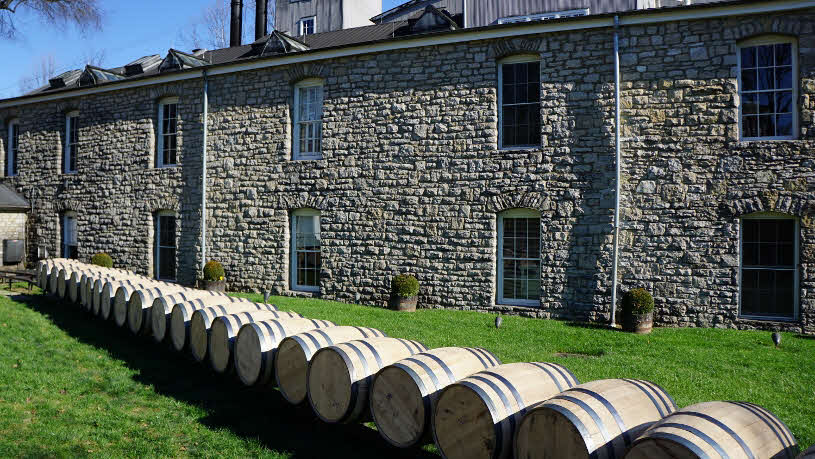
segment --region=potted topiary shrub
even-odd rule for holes
[[[401,274],[394,277],[392,281],[392,289],[390,301],[390,307],[395,310],[402,311],[416,311],[417,297],[419,289],[419,282],[414,276]]]
[[[224,269],[221,263],[217,261],[211,260],[204,265],[203,272],[203,285],[204,289],[212,291],[225,292],[226,288],[225,275]]]
[[[109,268],[113,268],[113,262],[111,257],[106,253],[98,253],[93,255],[91,259],[91,264],[98,266]]]
[[[623,326],[624,330],[640,334],[647,334],[652,331],[653,323],[654,300],[651,294],[643,288],[638,288],[627,291],[624,295],[622,300]]]

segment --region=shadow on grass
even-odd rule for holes
[[[602,330],[618,332],[625,332],[620,328],[612,327],[607,324],[596,323],[578,322],[571,321],[569,322],[565,322],[564,324],[569,327],[589,329]]]
[[[140,373],[134,377],[139,383],[151,385],[157,393],[171,397],[186,403],[203,407],[209,414],[198,422],[212,429],[225,428],[242,437],[257,440],[269,449],[289,453],[296,457],[372,457],[439,458],[434,454],[418,449],[404,450],[389,446],[376,431],[360,424],[340,425],[328,425],[317,419],[308,405],[299,407],[291,406],[275,389],[245,388],[236,378],[217,374],[193,360],[189,354],[177,353],[167,345],[157,343],[150,337],[136,337],[127,330],[88,314],[77,306],[43,295],[15,295],[13,299],[42,314],[68,334],[84,343],[107,350],[115,358],[123,361]]]

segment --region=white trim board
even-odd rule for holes
[[[200,78],[205,68],[211,76],[313,61],[414,48],[458,43],[479,40],[514,37],[537,34],[610,27],[614,27],[614,18],[611,14],[596,17],[588,16],[553,22],[511,24],[499,27],[491,26],[469,30],[433,34],[412,38],[360,44],[339,48],[310,51],[282,56],[237,63],[213,65],[168,75],[140,79],[135,81],[113,82],[94,87],[38,96],[0,100],[0,109],[111,91]],[[687,7],[673,8],[667,11],[651,10],[619,13],[620,26],[643,25],[695,19],[709,19],[731,16],[761,14],[815,8],[813,0],[770,0],[757,3],[701,7]]]

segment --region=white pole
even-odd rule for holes
[[[207,141],[208,119],[208,85],[207,70],[203,69],[203,120],[202,127],[203,131],[202,138],[202,182],[201,191],[202,193],[201,202],[201,271],[206,263],[206,231],[207,205]]]
[[[615,87],[615,154],[616,158],[615,191],[615,202],[613,227],[614,231],[613,236],[613,257],[612,280],[611,307],[611,326],[614,327],[616,323],[616,313],[618,280],[617,276],[618,266],[620,215],[621,173],[621,131],[620,86],[621,82],[620,71],[619,38],[619,16],[614,16],[614,57]]]

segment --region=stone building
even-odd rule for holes
[[[619,291],[642,286],[655,294],[657,322],[661,325],[785,329],[815,332],[815,197],[815,6],[812,1],[777,0],[752,2],[739,1],[655,11],[637,11],[613,14],[456,30],[391,32],[378,25],[309,36],[301,42],[276,32],[251,45],[190,55],[171,50],[162,62],[127,76],[125,69],[86,69],[34,94],[0,101],[1,157],[16,162],[16,174],[2,180],[25,196],[36,190],[29,259],[38,246],[86,259],[99,250],[109,252],[117,265],[193,284],[205,258],[223,261],[231,289],[261,290],[377,305],[385,304],[392,275],[411,272],[421,281],[420,305],[600,322],[610,321],[616,188],[615,33],[619,35],[620,99]]]

